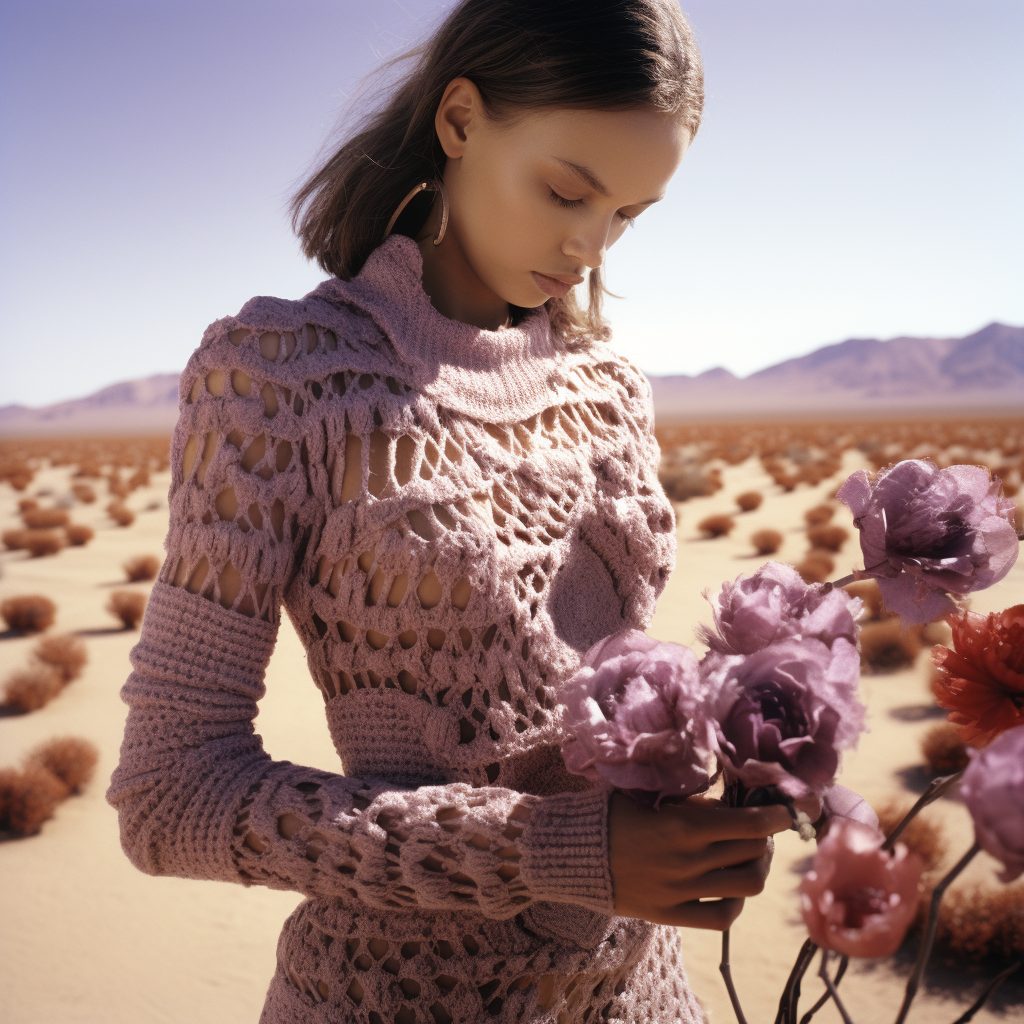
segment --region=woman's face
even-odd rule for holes
[[[681,118],[646,107],[615,111],[566,108],[541,109],[504,124],[488,120],[477,89],[467,78],[451,82],[437,111],[436,126],[448,159],[443,176],[450,200],[449,224],[436,256],[459,280],[463,300],[481,308],[538,307],[553,295],[564,296],[572,285],[583,281],[585,268],[601,267],[607,250],[649,206],[661,199],[691,140]],[[430,222],[438,221],[436,208]]]

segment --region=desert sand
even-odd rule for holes
[[[27,593],[45,593],[59,605],[52,633],[77,632],[86,639],[90,658],[84,672],[45,707],[31,713],[0,718],[0,765],[14,765],[34,744],[59,734],[86,737],[100,748],[99,766],[83,793],[66,799],[37,835],[0,842],[0,1018],[9,1024],[180,1024],[256,1024],[274,966],[275,946],[281,923],[302,898],[299,894],[231,884],[147,876],[136,870],[120,850],[116,814],[103,797],[118,756],[126,709],[117,694],[130,670],[128,655],[139,633],[121,629],[104,607],[111,589],[125,586],[121,565],[132,554],[163,555],[169,476],[165,471],[126,499],[138,516],[129,528],[116,527],[102,509],[108,498],[73,509],[73,520],[94,526],[97,536],[84,548],[68,547],[53,557],[29,558],[23,551],[0,553],[0,598]],[[847,451],[843,473],[815,487],[802,485],[787,494],[772,484],[755,458],[724,470],[722,491],[678,505],[678,565],[657,608],[651,635],[695,646],[694,626],[710,619],[702,590],[755,568],[765,559],[750,555],[749,534],[760,527],[778,528],[786,537],[777,559],[795,562],[804,552],[802,513],[830,493],[847,472],[863,467],[857,452]],[[733,931],[733,973],[750,1024],[771,1020],[787,972],[804,937],[795,889],[813,847],[789,832],[780,837],[767,890],[748,902]],[[840,780],[878,806],[892,796],[913,797],[905,782],[920,764],[919,737],[940,718],[929,717],[927,648],[911,669],[865,677],[861,683],[871,730],[845,760]],[[285,617],[267,674],[267,690],[256,725],[271,756],[336,772],[340,768],[324,722],[323,699],[306,671],[302,646]],[[893,1020],[906,976],[886,963],[859,962],[841,986],[856,1024]],[[713,932],[682,930],[690,982],[714,1024],[735,1020],[718,972],[719,936]],[[976,975],[971,988],[958,991],[956,978],[917,997],[910,1024],[950,1024],[974,999],[985,975]],[[0,483],[0,526],[17,526],[17,499],[31,495],[46,505],[68,493],[71,467],[42,469],[22,494]],[[701,540],[695,524],[712,512],[734,512],[733,496],[751,488],[765,493],[763,506],[740,517],[731,537]],[[971,845],[970,817],[956,799],[944,799],[930,809],[947,831],[951,862]],[[1001,583],[973,598],[972,608],[987,612],[1024,602],[1024,558]],[[26,663],[35,638],[6,636],[0,642],[2,676]],[[974,1018],[980,1022],[1008,1021],[1021,1012],[1020,988],[1003,1011],[985,1009]],[[994,882],[994,861],[982,854],[971,864],[966,881]],[[837,576],[862,563],[854,534],[836,559]],[[833,1024],[841,1019],[830,1005],[815,1019]],[[804,986],[811,999],[822,989],[815,978]],[[850,525],[845,508],[833,521]]]

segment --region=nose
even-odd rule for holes
[[[590,224],[578,226],[576,232],[562,244],[562,252],[567,256],[582,262],[591,269],[597,269],[602,265],[607,251],[610,228],[610,224],[602,221],[596,221]]]

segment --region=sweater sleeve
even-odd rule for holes
[[[315,439],[319,428],[281,422],[274,437],[247,407],[245,396],[210,394],[200,368],[190,363],[182,382],[183,408],[172,442],[171,516],[165,565],[153,589],[121,696],[129,708],[120,757],[105,798],[118,812],[122,847],[133,864],[145,873],[263,885],[316,897],[344,897],[375,908],[474,909],[488,918],[507,919],[537,901],[571,903],[598,913],[613,914],[607,838],[608,788],[594,788],[544,796],[460,782],[410,787],[379,778],[353,778],[270,758],[253,726],[276,639],[282,597],[300,566],[306,541],[320,527],[302,434]],[[241,582],[227,583],[229,561]],[[213,384],[236,377],[227,368]]]

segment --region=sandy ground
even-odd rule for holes
[[[128,655],[139,634],[120,629],[104,607],[111,589],[124,585],[120,564],[132,554],[163,554],[169,473],[127,499],[138,518],[128,529],[114,526],[102,510],[108,499],[74,509],[73,519],[94,526],[97,536],[86,548],[67,548],[57,556],[31,560],[22,552],[0,554],[0,598],[23,593],[46,593],[59,604],[55,632],[78,631],[88,640],[89,662],[84,673],[47,706],[28,715],[0,718],[0,765],[14,764],[33,745],[58,734],[88,737],[101,751],[95,777],[82,794],[66,800],[37,836],[0,843],[0,1018],[8,1024],[157,1024],[256,1024],[272,970],[280,926],[301,895],[223,883],[151,877],[138,872],[120,851],[116,815],[102,797],[117,760],[126,709],[117,694],[130,669]],[[649,632],[660,638],[694,644],[693,626],[710,618],[700,591],[758,567],[746,541],[753,530],[767,525],[785,532],[785,545],[777,557],[796,560],[803,552],[802,515],[843,478],[783,495],[753,460],[725,470],[723,491],[679,505],[678,563]],[[766,892],[749,901],[732,934],[734,975],[750,1024],[770,1021],[785,977],[804,936],[795,889],[810,847],[788,833],[781,837]],[[871,728],[843,767],[842,781],[876,804],[894,795],[913,798],[905,782],[920,761],[919,738],[936,719],[917,715],[930,702],[924,653],[913,669],[863,678],[862,689]],[[307,674],[301,645],[285,618],[267,676],[267,690],[256,725],[271,756],[336,772],[339,766],[324,722],[322,698]],[[856,1024],[894,1019],[904,981],[887,964],[859,963],[842,985]],[[718,971],[718,933],[683,930],[690,981],[714,1024],[734,1021]],[[942,972],[912,1011],[910,1024],[950,1024],[972,1000],[980,982],[973,978],[969,990]],[[733,495],[755,487],[767,496],[760,510],[741,516],[731,538],[699,540],[695,524],[708,513],[733,510]],[[69,469],[42,470],[22,495],[0,483],[0,528],[15,527],[17,498],[45,491],[44,504],[67,493]],[[1024,558],[1003,582],[974,598],[973,608],[988,612],[1024,601]],[[962,806],[946,798],[930,812],[943,820],[954,858],[970,845],[970,821]],[[0,678],[27,662],[33,638],[0,639]],[[993,880],[993,862],[983,854],[972,864],[968,879]],[[837,560],[837,575],[860,562],[853,536]],[[1002,1013],[984,1010],[975,1021],[1010,1021],[1022,1008],[1016,999]],[[832,1024],[840,1019],[830,1006],[815,1019]],[[816,979],[804,988],[813,998],[821,989]],[[861,468],[851,452],[845,470]],[[834,521],[849,522],[842,509]]]

